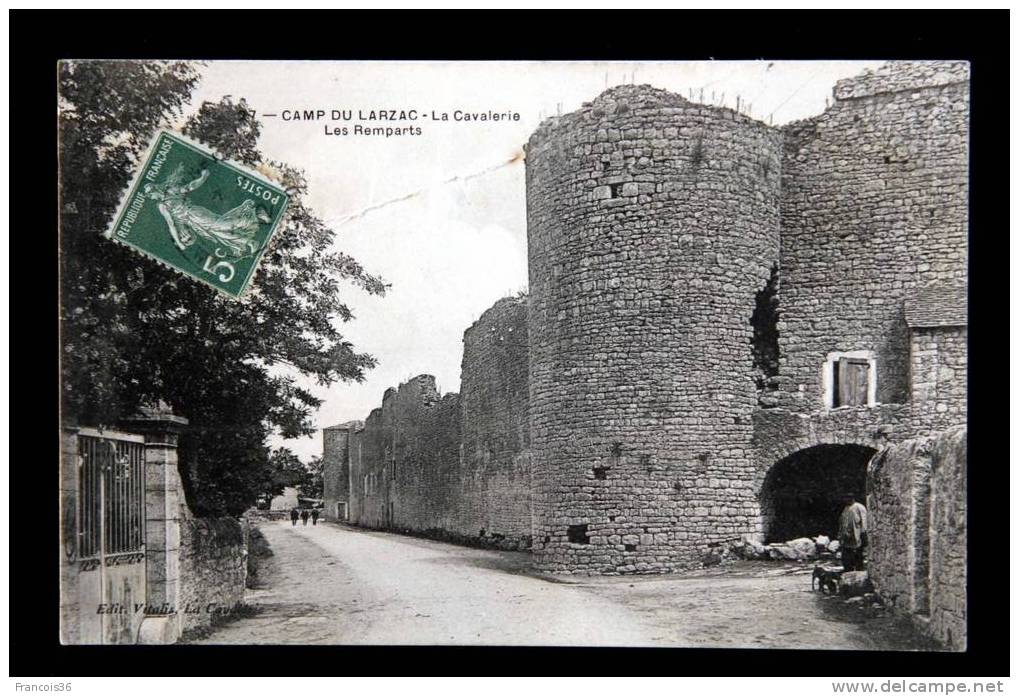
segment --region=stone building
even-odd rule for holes
[[[350,478],[348,449],[352,433],[364,425],[359,421],[353,421],[323,429],[323,497],[326,516],[345,521],[348,516]]]
[[[537,568],[558,572],[655,573],[697,567],[743,537],[764,541],[832,532],[842,492],[866,493],[866,464],[881,447],[965,424],[969,74],[966,62],[895,63],[836,84],[832,106],[814,118],[776,128],[726,108],[696,103],[647,85],[614,87],[573,113],[546,120],[533,134],[526,149],[530,295],[500,301],[464,334],[463,393],[440,396],[426,375],[386,392],[381,408],[326,446],[327,468],[347,472],[350,522],[530,546]]]

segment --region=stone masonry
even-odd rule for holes
[[[502,299],[484,314],[465,334],[460,398],[462,454],[460,483],[463,487],[462,501],[458,508],[459,527],[465,533],[478,534],[485,529],[485,536],[504,545],[529,547],[531,532],[531,470],[529,457],[530,435],[528,415],[528,335],[527,302],[525,296]]]
[[[457,481],[460,445],[459,428],[459,396],[455,394],[439,395],[433,376],[421,375],[394,389],[386,390],[381,406],[369,414],[363,428],[354,432],[350,441],[350,520],[367,526],[411,530],[452,529],[455,525],[455,507],[450,495]]]
[[[187,513],[181,522],[180,564],[182,581],[179,592],[179,607],[182,631],[209,626],[218,618],[226,618],[243,603],[247,577],[248,525],[246,521],[230,517],[216,518],[196,518]]]
[[[530,469],[528,457],[527,304],[524,297],[502,299],[466,331],[461,394],[438,394],[433,376],[422,375],[386,392],[381,408],[373,410],[364,424],[346,424],[325,430],[324,449],[327,516],[336,516],[330,504],[339,485],[332,480],[349,470],[350,521],[362,525],[421,532],[507,548],[526,548],[531,544]]]
[[[347,518],[347,509],[350,491],[349,446],[353,433],[364,425],[359,421],[354,421],[323,429],[323,498],[327,517],[343,520]]]
[[[890,606],[899,611],[911,614],[926,632],[948,647],[959,651],[966,649],[966,428],[960,425],[936,436],[913,439],[888,447],[873,459],[868,468],[868,508],[870,512],[872,545],[868,568],[876,589]]]
[[[628,86],[612,89],[586,108],[543,125],[532,137],[527,150],[531,363],[531,419],[535,560],[540,567],[555,571],[656,572],[698,565],[713,546],[735,540],[750,529],[756,512],[753,490],[752,413],[758,398],[750,373],[753,299],[778,262],[782,134],[734,111],[696,104],[662,90]]]
[[[894,63],[835,85],[833,105],[814,118],[775,128],[727,108],[698,104],[651,86],[615,86],[574,112],[542,122],[526,146],[530,296],[500,301],[465,333],[461,394],[440,396],[427,375],[390,390],[362,428],[343,426],[344,436],[327,434],[327,490],[341,498],[343,467],[348,467],[350,522],[530,545],[537,568],[560,573],[661,573],[696,567],[718,558],[719,550],[742,539],[763,540],[773,511],[762,509],[762,488],[779,464],[799,472],[836,451],[848,477],[856,466],[862,483],[871,452],[965,424],[969,73],[966,62]]]

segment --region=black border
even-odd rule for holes
[[[991,420],[1000,410],[986,385],[989,365],[1001,366],[1000,351],[991,358],[992,327],[1005,322],[988,311],[1003,311],[1007,289],[997,286],[1009,273],[991,263],[1007,246],[1008,202],[1008,11],[897,11],[469,12],[273,12],[240,10],[211,12],[11,11],[11,248],[11,365],[15,366],[10,467],[10,674],[43,676],[292,675],[551,673],[603,674],[754,675],[988,676],[1009,674],[1009,639],[993,629],[1008,623],[1007,543],[1008,517],[1007,456],[987,444],[1002,441],[1008,426]],[[57,415],[56,167],[55,110],[56,61],[61,58],[413,59],[505,60],[509,59],[694,60],[717,59],[966,59],[972,62],[970,384],[970,460],[975,462],[969,492],[970,647],[966,653],[918,653],[750,650],[376,647],[174,647],[168,648],[60,646],[58,642],[57,555],[57,469],[53,464]],[[203,26],[202,33],[188,34],[186,26]]]

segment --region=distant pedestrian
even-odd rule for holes
[[[839,536],[843,567],[847,571],[857,571],[864,570],[864,552],[868,544],[868,535],[867,512],[866,507],[857,501],[854,494],[848,493],[844,498],[845,505],[839,520]]]
[[[317,521],[319,517],[320,513],[320,512],[317,508],[313,508],[311,513],[313,524],[313,526],[317,525]]]
[[[309,516],[309,512],[307,509],[303,509],[300,515],[302,522],[302,523],[306,527]]]
[[[295,506],[290,513],[290,517],[292,522],[292,526],[296,526],[298,518],[300,514],[298,509]]]

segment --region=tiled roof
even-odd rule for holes
[[[911,298],[905,302],[905,317],[907,325],[912,328],[956,326],[966,326],[968,322],[967,307],[967,291],[965,287],[957,286],[933,286],[916,290]]]

